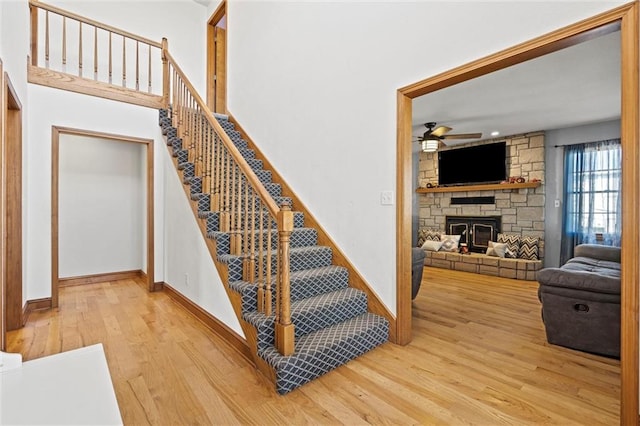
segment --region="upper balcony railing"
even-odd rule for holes
[[[151,107],[161,107],[163,92],[162,57],[163,41],[156,42],[38,1],[30,1],[31,37],[31,48],[29,74],[30,82],[83,93],[102,90],[104,97]]]

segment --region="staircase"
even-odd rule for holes
[[[272,179],[273,171],[266,169],[228,117],[213,115],[170,53],[167,39],[158,42],[91,20],[39,1],[29,1],[32,42],[31,59],[28,69],[30,82],[161,110],[159,120],[169,150],[198,218],[200,228],[208,239],[207,245],[243,331],[256,367],[275,383],[278,393],[284,394],[388,341],[392,315],[381,302],[311,215],[293,210],[292,198],[283,195],[281,186]],[[122,38],[122,51],[98,50],[96,41],[93,51],[93,67],[83,66],[83,53],[68,64],[77,67],[77,75],[67,74],[65,53],[60,58],[55,48],[52,57],[49,45],[66,46],[68,37],[81,46],[84,33],[93,33],[95,42],[100,34]],[[65,27],[49,27],[49,15],[64,22],[68,20],[78,22],[83,31],[68,36]],[[123,57],[122,74],[110,72],[113,56]],[[139,66],[140,50],[148,59],[148,68]],[[136,45],[135,55],[127,55],[126,45]],[[152,77],[162,76],[162,84],[153,84]],[[99,72],[107,63],[109,72]],[[152,60],[158,53],[162,62]],[[318,245],[319,239],[330,246]],[[319,228],[305,227],[305,222]],[[44,46],[37,46],[44,39]]]
[[[332,264],[332,248],[317,245],[317,230],[305,227],[303,212],[293,212],[293,229],[290,236],[290,285],[291,319],[295,327],[295,346],[293,354],[286,356],[279,353],[274,344],[275,315],[258,311],[258,286],[243,280],[243,256],[231,254],[231,233],[220,231],[220,212],[210,210],[210,195],[202,192],[203,177],[196,175],[194,163],[189,161],[190,156],[170,118],[170,111],[162,109],[160,113],[160,124],[171,154],[176,157],[183,183],[188,185],[192,200],[197,201],[199,218],[206,221],[207,237],[215,241],[217,260],[228,267],[228,287],[241,298],[241,318],[256,330],[256,355],[274,370],[277,393],[284,394],[361,355],[388,340],[389,324],[385,318],[367,311],[367,294],[349,286],[349,273],[346,268]],[[226,116],[216,115],[217,120],[277,204],[291,204],[291,198],[281,196],[281,186],[271,181],[271,171],[263,169],[262,161],[255,158],[253,152]],[[278,238],[277,228],[270,218],[260,219],[254,216],[253,220],[261,221],[271,235],[269,249],[276,250]],[[271,303],[276,306],[278,295],[274,290]]]

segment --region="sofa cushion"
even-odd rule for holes
[[[486,255],[491,256],[504,258],[507,250],[508,248],[506,243],[496,243],[498,242],[489,241],[488,243],[488,247],[486,251]]]
[[[426,241],[440,241],[441,232],[436,230],[430,229],[420,229],[418,232],[418,247],[421,247],[424,243]]]
[[[621,259],[621,251],[620,247],[607,246],[595,244],[581,244],[574,248],[574,257],[584,257],[603,260],[620,263]]]
[[[428,251],[439,251],[443,243],[442,241],[435,241],[427,240],[422,244],[421,248]]]
[[[507,251],[505,251],[505,257],[511,257],[516,258],[518,256],[520,245],[521,236],[514,234],[507,234],[499,233],[497,237],[497,243],[507,243]]]
[[[458,246],[461,236],[459,235],[442,235],[441,237],[442,245],[439,251],[452,252],[458,252]]]
[[[606,261],[582,257],[570,259],[565,265],[561,266],[563,270],[573,271],[588,272],[620,279],[621,275],[621,270],[620,263]]]
[[[545,268],[538,272],[537,279],[541,286],[558,287],[568,288],[607,294],[620,294],[620,277],[576,269],[570,269],[565,265],[560,268]],[[613,271],[611,270],[603,270],[599,272]]]
[[[518,252],[518,257],[524,259],[533,260],[537,260],[539,257],[539,245],[540,237],[522,236],[520,240],[520,244]]]

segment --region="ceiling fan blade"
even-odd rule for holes
[[[442,136],[442,138],[447,139],[478,139],[482,137],[482,133],[469,133],[467,134],[458,134],[446,135]]]
[[[431,132],[431,135],[435,136],[440,137],[452,130],[452,128],[445,126],[439,126]]]

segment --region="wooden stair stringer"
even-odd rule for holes
[[[255,152],[255,158],[263,161],[263,169],[271,171],[272,177],[272,182],[280,184],[282,189],[282,196],[290,197],[296,207],[296,211],[300,211],[304,214],[305,226],[311,228],[316,228],[318,235],[318,245],[330,247],[333,252],[333,264],[344,267],[349,271],[349,286],[361,290],[367,294],[369,311],[386,318],[389,322],[389,341],[396,343],[396,318],[381,300],[377,293],[372,289],[368,283],[324,229],[306,206],[294,192],[276,169],[269,161],[231,113],[227,111],[229,120],[247,143],[249,148]]]

